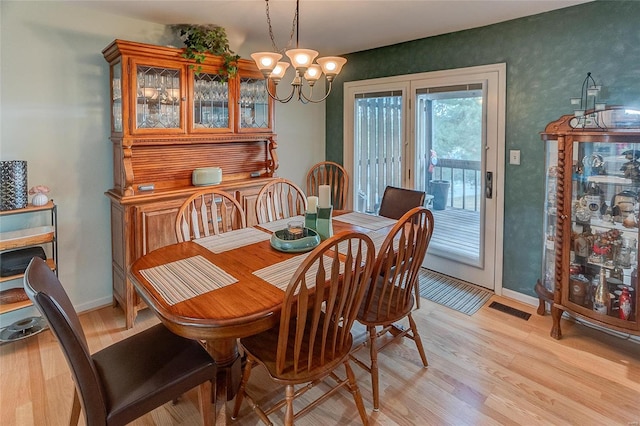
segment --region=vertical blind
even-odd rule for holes
[[[402,174],[403,122],[402,111],[403,95],[402,91],[388,91],[362,94],[356,94],[355,99],[355,154],[354,187],[358,195],[356,206],[356,210],[374,213],[378,210],[382,196],[387,185],[402,186]]]

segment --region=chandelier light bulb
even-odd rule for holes
[[[323,57],[317,59],[317,63],[321,66],[322,70],[328,79],[332,80],[335,76],[339,74],[342,68],[347,61],[345,58],[339,57]]]
[[[251,56],[258,68],[266,78],[268,76],[276,66],[278,61],[283,55],[273,52],[258,52],[251,54]]]
[[[312,85],[321,77],[322,73],[322,71],[319,65],[315,64],[312,64],[307,70],[304,75],[305,80],[307,81],[310,86],[314,86]]]
[[[293,67],[302,75],[306,70],[313,62],[314,59],[318,56],[318,52],[310,49],[291,49],[284,52],[289,58]]]
[[[286,62],[278,62],[271,72],[269,76],[276,84],[281,80],[290,64]]]
[[[265,68],[269,68],[274,62],[273,59],[268,57],[263,57],[265,58],[261,58],[260,62]]]

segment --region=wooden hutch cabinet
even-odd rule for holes
[[[535,289],[540,301],[538,314],[545,314],[545,302],[550,302],[553,323],[550,335],[557,339],[561,338],[561,318],[563,313],[603,328],[627,334],[640,335],[640,299],[637,275],[638,257],[640,190],[640,110],[621,107],[611,107],[605,110],[589,111],[582,117],[566,115],[548,125],[541,136],[546,146],[546,190],[544,220],[545,235],[542,276]]]
[[[267,93],[262,75],[252,61],[238,60],[238,74],[227,79],[217,73],[223,63],[221,58],[209,55],[201,67],[182,57],[182,49],[115,40],[101,52],[110,66],[111,122],[111,140],[113,147],[113,187],[105,193],[111,199],[113,298],[125,311],[127,329],[132,327],[138,310],[144,306],[126,276],[131,263],[147,252],[177,242],[174,225],[177,211],[184,200],[201,187],[192,186],[193,169],[204,167],[220,167],[223,171],[223,180],[217,187],[235,195],[247,213],[248,226],[257,223],[254,212],[257,194],[261,187],[272,178],[278,166],[276,136],[273,132],[273,102]]]

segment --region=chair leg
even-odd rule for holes
[[[262,421],[264,423],[269,426],[273,425],[263,410],[257,405],[246,391],[246,386],[250,377],[253,365],[256,363],[250,356],[247,356],[242,379],[237,394],[236,392],[234,407],[232,414],[232,418],[234,421],[237,417],[241,406],[244,399],[246,399],[250,406]]]
[[[409,321],[412,332],[414,342],[415,342],[424,366],[424,367],[428,367],[428,363],[426,355],[422,344],[421,339],[418,333],[417,327],[413,319],[411,314],[409,312],[408,317]]]
[[[76,426],[78,425],[81,408],[81,406],[78,393],[74,385],[74,394],[71,411],[69,425],[72,426]]]
[[[379,411],[379,382],[378,373],[377,350],[377,343],[376,341],[377,337],[376,328],[373,326],[369,326],[368,329],[369,333],[370,351],[370,355],[371,361],[370,370],[372,382],[372,386],[373,400],[374,411]]]
[[[348,380],[349,388],[353,396],[361,418],[364,426],[368,425],[368,419],[360,390],[355,379],[355,376],[351,367],[348,358],[344,364]]]
[[[288,384],[290,385],[286,385],[285,394],[286,403],[285,416],[285,423],[284,421],[285,426],[294,426],[294,416],[293,403],[295,392],[294,385]]]
[[[207,380],[198,387],[198,396],[203,425],[204,426],[208,426],[215,425],[215,401],[212,405],[212,400],[213,390],[212,381]]]
[[[242,379],[240,386],[236,394],[235,399],[234,408],[232,414],[232,419],[236,419],[243,401],[245,395],[246,385],[248,381],[251,374],[252,367],[254,362],[250,357],[247,357],[246,364],[244,368]]]

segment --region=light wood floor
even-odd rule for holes
[[[423,299],[422,306],[415,316],[427,353],[429,367],[423,369],[412,341],[390,345],[380,354],[381,408],[379,412],[372,412],[369,376],[354,365],[372,425],[481,425],[492,424],[549,425],[640,425],[640,344],[563,320],[564,339],[557,341],[549,337],[551,318],[536,316],[534,308],[505,299],[493,298],[533,314],[528,322],[485,306],[473,316],[467,316]],[[62,425],[67,423],[73,387],[69,371],[59,347],[48,330],[29,339],[0,346],[0,425]],[[83,315],[82,320],[92,352],[151,325],[157,321],[148,310],[141,312],[133,330],[124,331],[124,319],[121,310],[108,307]],[[349,393],[345,391],[298,420],[300,425],[361,424]],[[133,423],[137,425],[199,425],[196,391],[189,391],[176,406],[169,403]],[[281,394],[259,368],[251,378],[251,391],[261,403]],[[236,425],[260,424],[248,406],[244,405]],[[276,424],[282,423],[282,417],[273,414]]]

